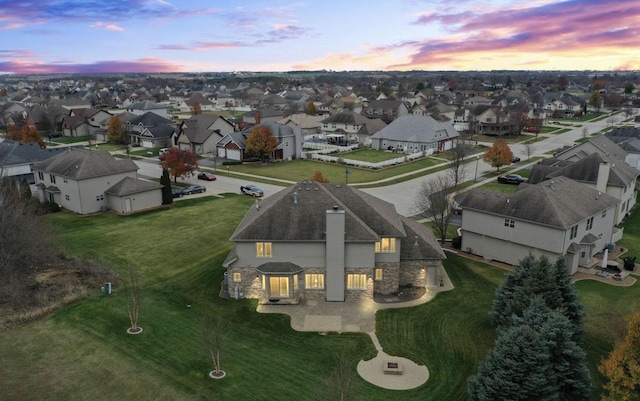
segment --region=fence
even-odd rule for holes
[[[370,168],[375,169],[399,164],[420,158],[432,155],[434,153],[433,149],[409,154],[404,154],[396,158],[378,162],[372,162],[349,159],[344,157],[328,155],[324,153],[344,152],[351,151],[359,146],[356,145],[341,147],[325,144],[309,143],[305,143],[303,147],[310,148],[315,148],[318,150],[306,152],[305,157],[312,160],[317,160],[325,162],[347,165],[357,167]]]

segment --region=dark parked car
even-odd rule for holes
[[[199,185],[192,185],[187,187],[182,190],[183,195],[187,195],[197,193],[202,193],[206,192],[206,187]]]
[[[255,185],[250,184],[248,185],[241,186],[240,190],[243,195],[250,195],[256,197],[262,197],[264,194],[263,190],[255,186]]]
[[[514,156],[512,160],[512,163],[517,163],[521,161],[521,158],[517,157]]]
[[[184,194],[180,188],[172,188],[172,197],[174,198],[178,198],[183,196]]]
[[[501,176],[497,179],[499,183],[509,184],[513,184],[517,185],[523,182],[526,182],[527,180],[526,178],[521,176],[517,174],[506,174],[508,175]]]
[[[197,175],[198,180],[199,179],[209,181],[214,181],[216,180],[216,176],[214,174],[206,172],[202,172]]]

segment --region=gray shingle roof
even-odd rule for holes
[[[68,147],[41,149],[37,143],[21,143],[9,140],[4,141],[0,142],[0,165],[5,167],[24,164],[28,164],[45,160],[57,154],[68,151]]]
[[[164,186],[154,182],[141,180],[130,177],[126,177],[120,181],[110,188],[105,191],[105,193],[110,194],[117,196],[123,196],[135,194],[160,189]]]
[[[232,236],[231,241],[255,241],[259,240],[278,241],[325,241],[326,221],[326,211],[336,206],[345,211],[345,242],[376,242],[382,237],[410,238],[407,247],[401,246],[401,258],[410,259],[445,259],[444,254],[431,231],[416,222],[399,215],[392,204],[348,186],[336,184],[322,184],[311,181],[303,181],[287,188],[261,201],[251,208]],[[416,235],[418,239],[418,246],[413,246]]]
[[[450,138],[454,138],[459,136],[459,134],[451,122],[439,122],[430,116],[423,116],[405,115],[398,118],[372,136],[375,139],[386,139],[411,142],[418,142],[429,143]],[[436,133],[443,135],[436,138]]]
[[[565,177],[559,177],[534,185],[527,185],[511,194],[502,194],[477,188],[469,191],[461,202],[462,208],[487,212],[498,215],[564,229],[567,229],[593,215],[617,204],[618,200],[609,195],[602,193],[585,185]]]
[[[126,172],[137,171],[138,167],[131,159],[117,159],[106,151],[92,151],[82,148],[71,148],[64,152],[34,165],[33,170],[61,176],[79,180],[116,174]]]

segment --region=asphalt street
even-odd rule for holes
[[[408,216],[416,216],[415,200],[422,185],[429,180],[433,180],[440,175],[447,174],[446,170],[391,185],[363,189],[361,190],[393,204],[401,215]],[[618,123],[622,117],[614,116],[614,120],[606,119],[596,122],[575,122],[573,127],[565,126],[572,129],[564,134],[552,135],[530,146],[530,157],[538,156],[573,144],[577,140],[583,137],[585,128],[588,135],[595,133],[610,125]],[[253,182],[250,177],[243,179],[227,176],[223,166],[213,173],[218,177],[216,181],[208,182],[192,177],[185,180],[179,179],[179,182],[203,185],[207,187],[207,192],[199,195],[188,195],[192,197],[212,195],[226,193],[239,193],[241,185],[253,183],[264,190],[266,198],[282,189],[285,185],[280,186]],[[493,170],[491,166],[482,161],[482,157],[478,157],[464,168],[464,181],[483,180],[483,174]],[[138,173],[141,178],[159,178],[162,173],[158,162],[154,160],[137,160],[136,164],[140,167]],[[515,167],[527,165],[527,152],[526,145],[520,144],[510,144],[513,154],[522,158],[522,162],[518,163]]]

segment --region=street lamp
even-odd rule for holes
[[[478,154],[476,157],[476,164],[475,173],[474,182],[477,182],[478,166],[479,161],[480,157]]]
[[[345,185],[348,185],[348,177],[351,173],[347,168],[344,172],[345,176]]]

